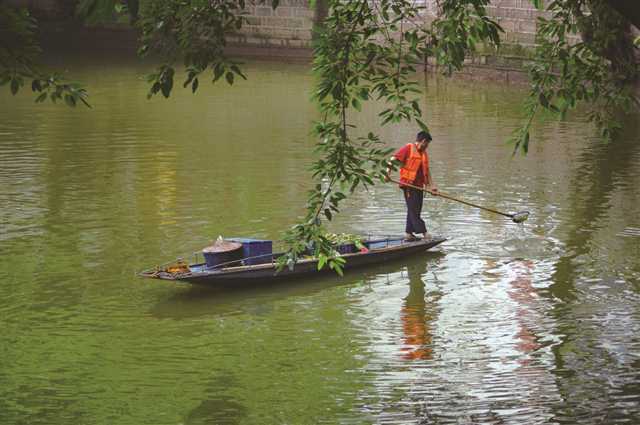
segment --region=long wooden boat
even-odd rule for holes
[[[274,253],[265,258],[263,264],[243,265],[241,261],[229,266],[208,267],[205,262],[192,264],[178,263],[156,267],[139,273],[141,277],[184,282],[203,285],[221,285],[252,282],[259,283],[334,272],[325,266],[322,270],[318,270],[318,260],[313,258],[299,260],[293,268],[284,268],[278,272],[275,260],[282,254]],[[428,239],[421,239],[414,241],[406,241],[402,238],[388,238],[364,240],[363,244],[366,249],[357,252],[341,254],[346,261],[345,268],[346,270],[394,260],[424,252],[444,242],[446,238],[435,237]]]

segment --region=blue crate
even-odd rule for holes
[[[387,241],[373,241],[366,244],[369,250],[370,249],[380,249],[388,247],[392,245]]]
[[[337,251],[341,254],[347,254],[354,253],[358,251],[355,245],[356,244],[350,243],[352,244],[342,244],[337,246]]]
[[[245,258],[242,262],[246,265],[252,265],[269,263],[272,261],[273,243],[271,240],[264,240],[248,238],[224,238],[227,240],[241,243],[243,248],[243,257]]]

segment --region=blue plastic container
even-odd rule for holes
[[[356,244],[350,243],[352,244],[342,244],[337,246],[337,251],[341,254],[347,254],[354,253],[358,251],[355,245]]]
[[[269,263],[272,261],[273,245],[272,240],[265,240],[246,238],[227,238],[226,240],[237,242],[242,244],[243,251],[244,265],[252,265]]]
[[[393,244],[392,244],[388,241],[373,241],[366,244],[369,250],[370,249],[380,249],[389,247],[395,245]]]

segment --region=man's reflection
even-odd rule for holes
[[[403,340],[402,357],[407,360],[428,360],[433,358],[432,335],[432,324],[435,317],[435,309],[433,304],[427,303],[425,297],[426,293],[425,289],[425,285],[422,279],[422,274],[425,270],[424,263],[416,263],[408,266],[407,269],[409,280],[410,288],[401,310],[401,318],[403,330]]]
[[[517,319],[518,327],[516,348],[522,353],[527,355],[536,351],[541,347],[537,337],[531,328],[531,324],[536,323],[532,316],[535,314],[535,303],[537,299],[536,291],[532,284],[532,279],[534,264],[531,260],[516,260],[508,266],[515,274],[514,278],[510,282],[511,288],[508,296],[518,304]],[[527,357],[519,360],[520,364],[524,366],[531,360]]]

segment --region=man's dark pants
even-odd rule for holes
[[[426,233],[426,227],[425,223],[420,217],[422,208],[424,195],[423,191],[411,188],[405,187],[403,189],[407,208],[406,229],[406,233]]]

